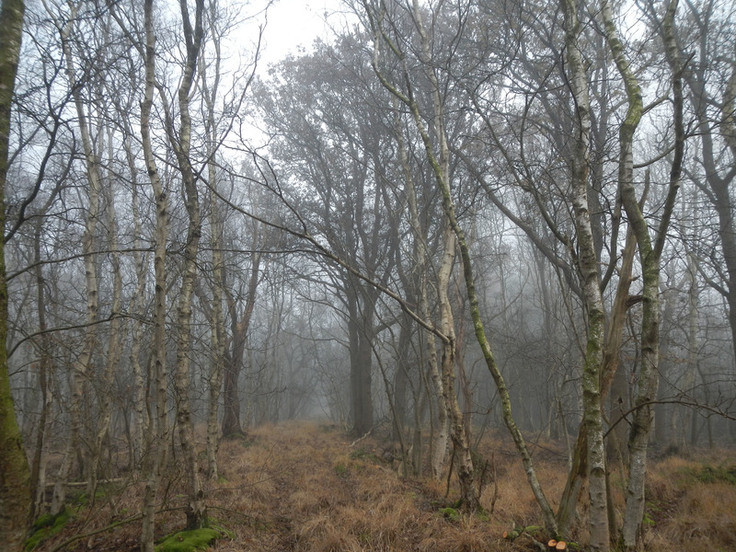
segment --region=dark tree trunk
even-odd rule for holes
[[[9,380],[6,343],[7,327],[7,290],[5,271],[3,239],[0,243],[0,535],[5,550],[11,552],[23,549],[31,502],[29,468],[16,418]],[[4,193],[7,171],[11,104],[20,50],[24,10],[24,2],[20,0],[3,0],[0,15],[0,230],[5,228]]]
[[[226,356],[224,376],[224,391],[223,395],[224,411],[222,425],[222,433],[224,438],[231,438],[246,435],[241,426],[240,417],[241,412],[240,403],[240,398],[238,390],[240,370],[242,361],[244,346],[244,341],[240,344],[235,344],[231,353]]]
[[[372,379],[372,344],[365,327],[356,320],[350,320],[349,325],[350,357],[350,368],[352,427],[354,433],[361,436],[369,432],[373,427]]]
[[[247,435],[241,426],[240,411],[239,378],[243,360],[249,327],[255,305],[260,274],[261,253],[255,253],[251,261],[251,269],[244,309],[239,320],[236,301],[223,282],[231,324],[231,351],[226,354],[225,362],[224,385],[223,399],[224,403],[224,413],[222,425],[223,438],[241,437]],[[256,228],[254,239],[255,244],[261,237]]]

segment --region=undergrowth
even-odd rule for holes
[[[30,535],[25,544],[25,550],[30,551],[34,550],[43,542],[51,538],[60,533],[73,516],[72,511],[68,508],[63,508],[57,515],[45,514],[39,517],[32,526]]]
[[[687,473],[697,481],[705,484],[721,482],[736,485],[736,464],[727,466],[723,465],[718,466],[704,465],[694,468],[688,468]]]
[[[156,552],[195,552],[207,550],[215,541],[224,537],[232,537],[232,533],[222,528],[216,527],[206,527],[201,529],[180,531],[168,536],[154,547]]]
[[[157,518],[157,552],[176,552],[215,549],[219,552],[270,550],[289,551],[504,552],[537,550],[549,537],[541,526],[541,516],[512,443],[502,434],[485,436],[475,456],[490,463],[480,500],[483,511],[471,515],[461,509],[457,480],[453,474],[448,491],[446,476],[437,481],[428,474],[413,478],[400,477],[391,461],[390,444],[373,434],[353,445],[341,427],[301,423],[259,427],[249,433],[248,441],[225,440],[219,450],[219,480],[204,482],[208,511],[217,513],[217,524],[232,531],[226,535],[220,528],[182,534],[185,476],[174,458],[165,483],[169,498]],[[673,456],[650,464],[643,546],[649,552],[663,552],[678,549],[695,552],[736,550],[736,472],[733,454],[710,455],[707,464]],[[110,527],[125,512],[130,516],[139,511],[143,490],[141,483],[131,483],[121,492],[98,500],[94,510],[82,505],[72,523],[45,519],[35,530],[46,532],[33,540],[36,552],[48,552],[58,543],[78,533]],[[553,503],[560,496],[567,476],[566,456],[561,446],[553,442],[540,442],[533,452],[539,478]],[[139,550],[140,522],[132,522],[83,540],[87,550],[133,552]],[[586,550],[586,505],[581,504],[578,521],[566,538],[571,550]],[[613,499],[620,524],[624,501],[620,474],[612,474]]]

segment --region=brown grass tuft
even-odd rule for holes
[[[206,498],[213,519],[233,532],[233,538],[216,543],[217,552],[253,551],[494,552],[531,551],[548,538],[541,532],[504,541],[503,532],[519,526],[542,525],[541,515],[528,485],[523,467],[506,437],[489,435],[482,442],[481,457],[494,464],[490,472],[497,477],[486,484],[480,503],[489,510],[495,494],[495,508],[491,515],[470,515],[456,510],[453,503],[458,497],[457,482],[453,476],[449,496],[445,497],[447,480],[436,481],[427,477],[411,479],[400,477],[382,453],[387,446],[372,436],[353,444],[338,428],[306,423],[291,423],[264,427],[253,430],[248,439],[222,442],[219,457],[222,480],[206,483]],[[705,464],[691,459],[669,457],[651,465],[647,491],[648,504],[645,543],[647,552],[736,550],[736,486],[725,481],[706,483],[696,477]],[[96,505],[95,511],[83,509],[68,531],[53,542],[57,543],[73,534],[97,529],[138,511],[143,485],[132,482]],[[556,506],[567,476],[565,456],[553,443],[538,443],[532,448],[539,478],[550,501]],[[134,523],[97,536],[84,544],[101,551],[134,552],[141,527]],[[175,510],[159,516],[157,534],[162,536],[183,526],[183,512]],[[167,507],[182,506],[182,474],[172,469]],[[621,475],[614,473],[611,481],[619,517],[623,507]],[[584,547],[586,510],[582,504],[578,528],[571,537]],[[726,452],[708,459],[711,466],[733,465]],[[41,547],[39,552],[52,548],[52,542]]]

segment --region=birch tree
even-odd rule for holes
[[[569,161],[575,225],[578,237],[577,265],[580,273],[586,314],[586,344],[583,374],[583,423],[586,429],[587,445],[587,468],[588,472],[590,544],[592,549],[598,551],[608,551],[610,543],[610,531],[607,510],[607,500],[605,450],[603,436],[603,415],[600,383],[604,349],[604,326],[605,318],[593,231],[591,223],[588,191],[591,114],[587,75],[581,50],[581,33],[582,25],[578,17],[581,10],[577,0],[560,0],[564,14],[566,57],[571,91],[575,105],[575,124],[571,157]]]
[[[683,161],[685,133],[683,119],[682,63],[679,58],[673,28],[678,0],[669,1],[663,24],[663,35],[667,57],[673,72],[672,86],[674,111],[674,150],[670,176],[669,188],[655,237],[650,236],[650,229],[634,187],[633,150],[634,136],[643,112],[642,92],[617,31],[610,4],[603,0],[601,10],[607,42],[625,86],[627,98],[627,112],[619,130],[619,183],[622,201],[637,241],[643,279],[641,337],[641,366],[635,403],[635,410],[629,438],[629,478],[626,495],[626,507],[623,529],[623,541],[627,551],[636,549],[644,514],[645,498],[644,494],[649,440],[653,422],[653,409],[652,402],[656,399],[659,373],[659,324],[660,312],[659,287],[662,253],[678,190]]]
[[[406,54],[399,39],[390,34],[397,29],[398,21],[394,19],[396,11],[388,11],[385,4],[375,5],[363,1],[362,6],[373,34],[374,66],[378,79],[408,110],[433,173],[437,189],[441,195],[443,212],[459,248],[469,306],[476,337],[488,369],[501,396],[504,420],[521,455],[529,483],[542,510],[546,525],[552,534],[557,534],[557,526],[553,512],[540,485],[524,439],[512,416],[510,399],[505,381],[497,365],[482,322],[471,257],[464,231],[458,222],[449,176],[443,168],[443,160],[449,153],[445,123],[444,106],[436,70],[436,62],[432,59],[427,29],[422,22],[422,15],[417,1],[410,5],[392,4],[393,10],[406,11],[419,38],[419,47],[414,50],[429,86],[429,95],[432,108],[428,117],[423,114],[417,99],[419,92],[406,65]],[[465,427],[455,394],[445,396],[455,404],[448,404],[451,420],[451,436],[458,460],[458,475],[461,482],[461,496],[471,510],[478,505],[474,487],[474,472]],[[395,56],[399,64],[399,76],[396,84],[381,70],[385,55]],[[447,339],[443,341],[443,359],[452,358],[451,366],[443,363],[443,368],[455,370],[455,343],[451,336],[444,335]],[[452,374],[447,374],[446,381],[450,381]]]
[[[169,432],[167,412],[166,316],[167,310],[166,298],[167,294],[166,273],[167,242],[169,226],[168,197],[159,172],[153,147],[151,116],[156,82],[156,40],[154,28],[153,0],[144,0],[144,29],[145,43],[138,49],[144,61],[145,80],[143,100],[141,104],[140,132],[145,164],[156,206],[153,261],[154,267],[154,289],[152,359],[149,379],[152,383],[152,437],[147,444],[147,456],[150,460],[145,469],[146,479],[142,508],[141,549],[146,552],[154,552],[154,537],[156,500],[164,470]]]
[[[177,420],[180,444],[185,464],[189,499],[187,510],[187,529],[197,529],[206,525],[207,519],[197,461],[190,401],[190,368],[192,301],[195,280],[197,276],[197,259],[202,229],[198,183],[199,177],[195,171],[191,157],[192,126],[190,108],[191,95],[204,34],[204,0],[196,0],[194,22],[191,18],[186,0],[181,0],[180,7],[186,54],[177,95],[179,116],[179,127],[174,127],[171,110],[167,110],[166,121],[166,132],[177,162],[188,219],[187,231],[184,249],[184,265],[177,309],[177,339],[176,370],[174,379],[177,396]]]
[[[72,47],[80,5],[70,4],[68,14],[56,14],[54,6],[44,2],[44,7],[51,18],[59,34],[61,49],[64,55],[66,76],[73,100],[78,123],[78,131],[81,138],[85,178],[87,182],[86,191],[87,206],[82,239],[82,250],[84,267],[86,307],[83,347],[74,366],[71,381],[70,436],[59,476],[55,484],[52,513],[58,513],[65,505],[65,486],[70,477],[74,457],[83,437],[82,412],[82,402],[88,380],[93,369],[93,356],[98,343],[98,313],[99,307],[97,258],[95,254],[97,225],[100,214],[100,197],[102,182],[100,141],[101,129],[93,136],[93,125],[89,119],[88,107],[82,94],[83,89],[78,81],[79,75],[76,65],[77,52]],[[82,469],[93,470],[93,466],[87,465]],[[94,479],[88,470],[89,482]]]

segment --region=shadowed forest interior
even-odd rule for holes
[[[710,551],[736,548],[736,190],[736,8],[728,0],[555,0],[344,0],[323,14],[331,35],[267,62],[269,2],[126,0],[97,1],[3,0],[0,24],[0,178],[4,201],[0,398],[0,535],[10,551],[113,550],[473,550]]]

